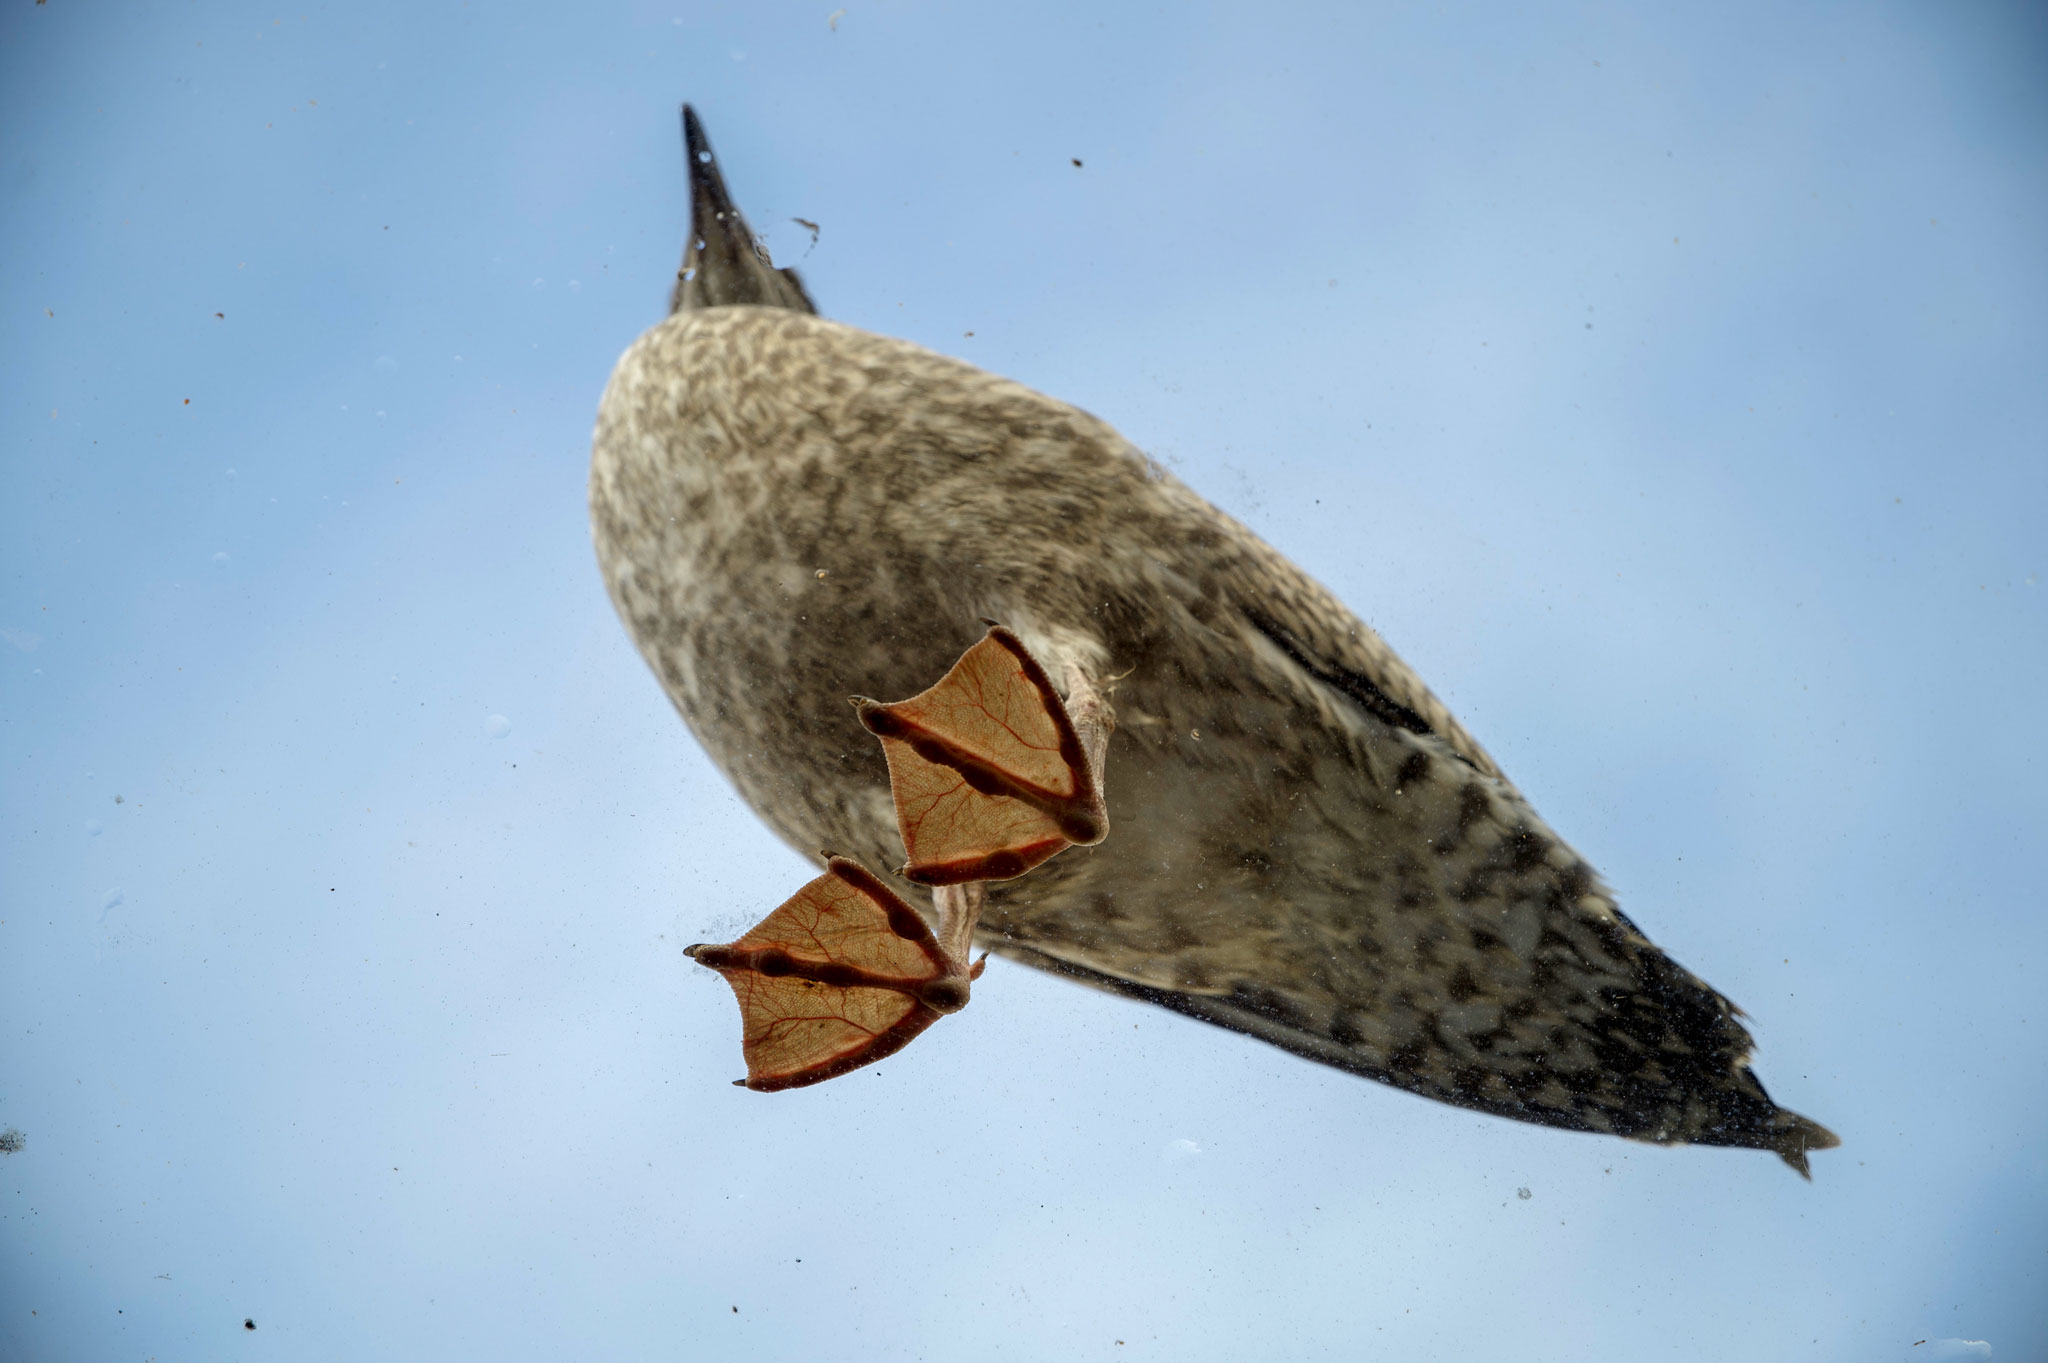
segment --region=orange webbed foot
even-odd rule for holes
[[[898,873],[916,883],[939,886],[1015,878],[1073,844],[1096,844],[1108,833],[1099,764],[1108,723],[1106,706],[1083,678],[1070,681],[1082,723],[1079,727],[1043,667],[1011,631],[994,625],[935,686],[916,696],[890,705],[855,697],[862,723],[883,741],[907,864]]]
[[[994,625],[932,689],[890,706],[856,697],[863,723],[883,741],[908,864],[901,874],[932,887],[939,925],[937,933],[881,879],[849,859],[829,856],[827,869],[733,944],[690,946],[687,955],[724,975],[741,1009],[747,1089],[772,1091],[818,1083],[892,1055],[942,1016],[965,1006],[985,960],[967,964],[988,880],[1019,876],[1071,844],[1099,842],[1108,831],[1100,771],[1111,720],[1105,697],[1082,670],[1069,667],[1070,701],[1064,703],[1041,665],[1011,632]]]
[[[831,857],[827,869],[738,940],[726,945],[693,944],[685,954],[722,974],[734,992],[742,1015],[745,1088],[771,1092],[820,1082],[892,1055],[943,1015],[964,1008],[979,968],[949,955],[917,912],[864,867],[846,858]]]

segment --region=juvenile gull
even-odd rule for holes
[[[1023,879],[991,885],[975,944],[999,955],[1251,1035],[1308,1058],[1461,1107],[1538,1123],[1652,1141],[1765,1148],[1806,1174],[1808,1151],[1838,1144],[1831,1132],[1773,1103],[1749,1067],[1751,1040],[1731,1003],[1652,944],[1618,908],[1594,869],[1554,833],[1445,707],[1367,625],[1273,548],[1150,462],[1105,423],[1076,408],[922,347],[819,318],[795,272],[775,268],[732,202],[694,114],[683,110],[693,223],[666,319],[633,343],[610,378],[596,425],[590,491],[596,552],[612,599],[642,653],[705,748],[777,834],[809,855],[827,846],[881,868],[901,860],[883,757],[845,698],[916,693],[941,674],[988,620],[1002,621],[1060,676],[1106,689],[1115,714],[1104,775],[1112,837],[1067,851]]]

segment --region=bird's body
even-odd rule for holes
[[[1593,870],[1552,832],[1446,709],[1366,625],[1270,546],[1171,477],[1095,417],[952,358],[815,317],[796,304],[721,306],[706,298],[646,333],[622,358],[600,407],[591,482],[594,534],[610,594],[647,660],[705,747],[777,833],[807,854],[828,846],[884,868],[900,860],[883,759],[845,698],[911,693],[932,681],[991,618],[1007,624],[1037,654],[1078,664],[1108,687],[1117,725],[1105,763],[1110,839],[1067,851],[1027,877],[991,886],[977,943],[1003,956],[1148,999],[1420,1094],[1503,1116],[1640,1138],[1773,1149],[1798,1168],[1833,1136],[1772,1102],[1748,1069],[1749,1039],[1726,1000],[1667,957],[1621,915]]]

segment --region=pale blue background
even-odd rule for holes
[[[0,1120],[27,1143],[0,1161],[0,1359],[802,1358],[2034,1359],[2048,1351],[2048,1096],[2042,836],[2048,515],[2048,33],[2038,7],[1968,3],[1559,8],[970,6],[813,4],[11,4],[0,15],[0,459]],[[589,428],[612,361],[662,310],[684,231],[677,101],[697,102],[743,206],[831,316],[957,354],[1096,411],[1333,586],[1418,666],[1656,939],[1749,1010],[1772,1093],[1843,1134],[1807,1186],[1758,1153],[1658,1149],[1481,1118],[1310,1065],[1238,1037],[996,962],[969,1010],[876,1071],[774,1099],[742,1092],[731,998],[678,948],[737,929],[805,876],[708,764],[625,639],[595,574],[582,495]]]

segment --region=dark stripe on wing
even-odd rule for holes
[[[1318,658],[1291,631],[1257,610],[1246,610],[1248,622],[1291,660],[1314,678],[1351,699],[1368,712],[1388,724],[1421,735],[1431,735],[1434,731],[1428,722],[1417,712],[1395,700],[1370,677],[1353,669]]]

